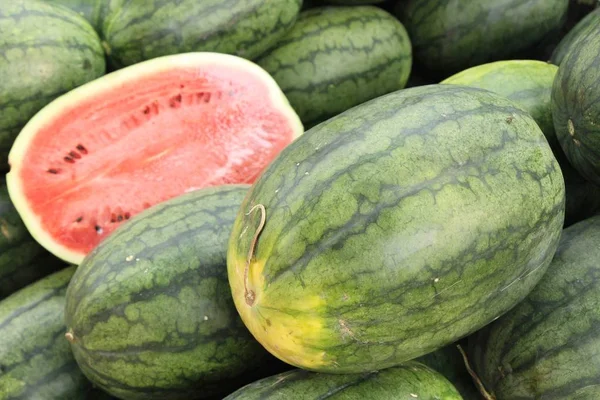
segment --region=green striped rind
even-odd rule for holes
[[[388,367],[436,350],[482,327],[521,301],[543,275],[556,248],[563,223],[565,198],[563,176],[541,131],[529,114],[508,100],[488,91],[455,85],[432,85],[402,90],[362,104],[311,129],[280,153],[250,190],[240,210],[230,240],[228,258],[229,279],[238,311],[257,339],[274,354],[299,367],[326,372],[356,372]],[[256,302],[251,308],[245,303],[239,273],[249,252],[250,241],[259,224],[259,212],[247,213],[257,204],[265,205],[266,223],[255,248],[249,287],[256,292]],[[276,325],[285,318],[289,326]],[[286,333],[278,340],[275,332]],[[293,334],[296,327],[303,335]]]
[[[382,3],[387,0],[320,0],[316,0],[324,4],[346,5],[362,5],[377,4]]]
[[[411,70],[412,63],[411,44],[406,31],[398,20],[382,9],[373,6],[321,7],[302,12],[293,28],[268,52],[256,62],[271,74],[285,93],[292,106],[299,115],[305,125],[313,125],[363,102],[390,92],[404,88]]]
[[[64,6],[74,11],[83,17],[99,32],[100,22],[100,9],[105,6],[101,3],[109,3],[109,0],[44,0],[45,2]]]
[[[267,50],[294,24],[302,4],[302,0],[181,0],[176,2],[168,0],[150,0],[142,2],[135,0],[125,0],[109,14],[103,24],[103,36],[108,44],[110,60],[117,66],[126,66],[149,59],[171,54],[202,51],[232,54],[248,59],[254,59]]]
[[[535,60],[505,60],[479,65],[460,72],[442,81],[441,84],[452,84],[465,85],[492,91],[515,102],[529,112],[543,132],[551,147],[555,151],[560,149],[554,130],[550,102],[553,81],[558,71],[558,67],[549,63]]]
[[[452,344],[428,354],[414,360],[419,362],[438,372],[451,382],[465,400],[481,400],[481,395],[474,384],[472,379],[467,370],[461,354],[458,349],[456,344]]]
[[[568,0],[501,0],[495,1],[481,0],[405,0],[398,2],[397,13],[406,26],[413,44],[415,60],[437,75],[446,76],[473,66],[492,61],[510,58],[514,54],[537,43],[553,30],[559,28],[567,13]]]
[[[597,213],[600,209],[600,186],[587,182],[569,163],[557,139],[552,118],[551,95],[553,83],[559,67],[545,62],[533,60],[510,60],[490,63],[470,68],[446,79],[441,83],[448,84],[461,84],[488,90],[495,92],[517,103],[530,113],[545,135],[562,170],[566,186],[566,206],[565,225],[570,225]]]
[[[80,371],[64,336],[65,331],[64,318],[65,294],[68,283],[76,269],[72,266],[47,277],[25,288],[0,302],[0,400],[29,400],[33,399],[56,400],[85,400],[92,386]]]
[[[8,153],[17,135],[28,120],[38,111],[57,97],[76,87],[103,75],[105,71],[105,61],[102,47],[98,36],[92,27],[83,17],[64,7],[59,7],[36,0],[12,0],[0,2],[0,48],[0,146],[0,168],[5,168]]]
[[[504,316],[471,338],[473,349],[472,355],[478,373],[485,383],[487,390],[494,393],[498,399],[600,399],[600,387],[598,383],[600,376],[600,331],[598,327],[598,313],[600,302],[600,215],[573,225],[564,231],[558,250],[547,272],[540,282],[524,301]]]
[[[316,373],[297,369],[257,381],[242,388],[228,396],[223,400],[285,400],[292,399],[296,400],[335,399],[363,399],[378,400],[401,399],[440,400],[463,400],[456,388],[441,375],[423,364],[412,361],[399,366],[379,371],[357,374],[340,375]]]
[[[4,181],[0,183],[0,300],[47,275],[65,267],[65,263],[48,252],[32,238],[11,201]]]
[[[600,29],[600,8],[599,8],[588,14],[571,29],[563,38],[553,52],[551,58],[551,62],[559,66],[567,54],[571,49],[579,45],[580,42],[591,32]]]
[[[566,156],[575,169],[586,179],[600,185],[600,85],[598,81],[600,77],[600,30],[590,34],[577,46],[570,51],[562,62],[553,85],[552,96],[552,114],[557,137]]]
[[[67,293],[66,323],[74,338],[72,349],[83,372],[95,383],[117,397],[129,399],[179,399],[202,398],[221,393],[236,383],[234,379],[247,370],[257,369],[268,354],[251,336],[236,313],[227,281],[226,260],[227,242],[236,213],[248,189],[248,185],[232,185],[199,190],[159,204],[139,214],[120,227],[87,256],[74,276]]]

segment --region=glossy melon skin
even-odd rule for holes
[[[554,400],[565,399],[590,400],[600,398],[600,389],[597,383],[600,378],[600,334],[597,317],[600,302],[600,216],[595,216],[575,224],[564,230],[556,254],[545,275],[531,293],[516,307],[499,319],[469,338],[471,359],[488,392],[500,399],[543,399]]]
[[[92,385],[85,377],[77,365],[68,343],[64,338],[65,328],[64,319],[65,295],[68,284],[76,268],[71,266],[41,279],[14,293],[0,302],[0,398],[8,400],[34,399],[55,400],[81,400],[92,399]]]
[[[0,59],[0,115],[0,170],[8,171],[7,156],[15,139],[27,122],[42,108],[58,97],[75,88],[104,75],[106,69],[104,53],[99,37],[87,20],[70,9],[36,0],[9,0],[0,2],[0,14],[2,18],[0,25],[0,51],[2,55]]]
[[[569,0],[499,0],[495,1],[483,0],[403,0],[397,2],[396,13],[407,29],[413,45],[415,62],[426,69],[432,74],[442,79],[467,68],[493,61],[511,59],[521,52],[538,43],[553,31],[559,29],[567,15]]]
[[[131,0],[121,0],[106,7],[102,27],[102,36],[106,43],[107,53],[113,65],[117,68],[131,65],[150,59],[167,55],[190,52],[214,52],[236,55],[248,59],[255,59],[275,44],[282,35],[293,26],[302,5],[302,0],[201,0],[180,0],[175,2],[152,0],[145,1]]]
[[[320,372],[343,373],[361,372],[389,367],[434,351],[484,326],[522,300],[542,277],[556,249],[564,220],[565,190],[561,170],[540,128],[524,109],[492,92],[456,85],[432,85],[402,90],[365,103],[311,129],[284,150],[253,185],[238,214],[229,243],[228,272],[235,303],[247,327],[270,352],[292,365]]]
[[[453,385],[439,373],[420,363],[412,361],[399,366],[379,371],[370,372],[362,374],[347,374],[341,375],[316,373],[297,369],[263,379],[248,385],[227,396],[224,400],[286,400],[290,399],[305,400],[323,399],[342,400],[360,400],[367,399],[372,400],[409,399],[414,398],[424,400],[459,400],[463,399]]]
[[[390,92],[404,88],[412,67],[412,56],[411,43],[405,28],[393,15],[377,7],[371,6],[324,6],[302,12],[293,27],[268,51],[255,61],[273,76],[300,117],[307,129],[354,106]]]
[[[507,60],[494,62],[473,67],[452,76],[440,82],[444,84],[461,84],[492,91],[514,101],[530,113],[543,132],[561,168],[566,186],[565,226],[569,226],[600,212],[600,186],[584,179],[571,164],[567,158],[556,136],[552,113],[552,88],[559,68],[551,63],[534,60]]]
[[[159,204],[132,218],[98,246],[78,268],[68,288],[65,317],[68,339],[78,364],[86,376],[99,387],[121,399],[206,399],[225,394],[247,383],[245,375],[264,367],[272,358],[248,332],[235,309],[227,281],[226,261],[227,241],[238,209],[248,189],[248,185],[226,185],[195,191]]]
[[[553,85],[552,96],[552,114],[557,137],[564,152],[571,165],[586,179],[591,182],[600,185],[600,107],[598,101],[600,97],[600,87],[597,83],[600,76],[600,30],[596,29],[592,31],[566,55],[561,64]]]

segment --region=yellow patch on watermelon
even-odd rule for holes
[[[326,360],[326,352],[320,349],[326,334],[325,323],[324,319],[318,314],[318,310],[322,310],[325,304],[324,300],[317,296],[303,297],[301,302],[292,303],[288,297],[285,302],[286,308],[282,309],[278,298],[269,297],[269,290],[265,287],[264,270],[265,260],[253,260],[249,267],[248,278],[248,290],[254,292],[254,301],[250,306],[246,300],[246,292],[244,283],[245,259],[237,257],[231,257],[227,262],[235,264],[229,267],[229,279],[236,308],[246,326],[257,340],[272,354],[288,364],[308,369],[317,369],[322,366],[331,364],[333,360]]]

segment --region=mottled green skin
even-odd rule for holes
[[[495,393],[497,399],[594,400],[600,398],[600,352],[600,335],[598,313],[600,304],[600,215],[575,224],[564,230],[558,250],[544,277],[526,299],[511,311],[471,338],[472,359],[489,392]]]
[[[511,100],[529,112],[541,129],[553,150],[560,148],[554,130],[550,105],[552,85],[558,70],[558,66],[535,60],[505,60],[479,65],[460,72],[442,81],[441,84],[459,84],[489,90]]]
[[[251,337],[236,312],[227,283],[226,258],[227,242],[236,213],[247,190],[248,185],[231,185],[200,190],[166,201],[139,214],[120,227],[87,256],[79,267],[67,291],[66,322],[75,338],[72,348],[82,370],[91,381],[115,396],[125,399],[181,399],[204,398],[218,394],[228,389],[223,380],[234,386],[234,379],[246,371],[258,368],[269,354]]]
[[[320,2],[325,4],[344,5],[349,5],[351,6],[360,5],[377,4],[382,3],[387,0],[321,0]]]
[[[600,8],[599,8],[588,14],[571,29],[563,38],[553,52],[551,58],[551,62],[559,66],[570,49],[579,45],[580,41],[584,39],[589,33],[600,28]]]
[[[109,55],[114,64],[123,67],[159,56],[196,51],[205,51],[232,54],[248,59],[254,59],[271,47],[295,23],[303,0],[280,0],[276,1],[264,0],[181,0],[176,2],[168,0],[149,0],[142,3],[137,0],[124,0],[119,7],[113,7],[113,11],[106,17],[103,26],[103,36],[110,48]]]
[[[85,400],[92,386],[79,369],[74,359],[68,343],[65,339],[64,310],[67,285],[75,270],[74,265],[45,278],[17,292],[0,302],[0,400]]]
[[[304,125],[308,127],[327,119],[363,102],[390,92],[404,88],[411,70],[412,63],[411,44],[406,31],[400,22],[390,14],[374,6],[316,7],[301,13],[296,24],[273,48],[256,62],[273,76],[300,117]]]
[[[398,2],[397,13],[407,28],[413,44],[415,60],[437,76],[444,77],[470,67],[493,61],[511,58],[514,54],[535,44],[544,38],[546,34],[560,27],[566,16],[569,0],[404,0]]]
[[[0,138],[0,169],[7,169],[7,155],[17,135],[28,120],[42,108],[56,98],[74,88],[103,75],[105,71],[105,62],[103,50],[97,34],[88,22],[78,14],[64,7],[59,7],[35,0],[0,1],[0,66]]]
[[[399,366],[379,371],[356,374],[341,375],[316,373],[297,369],[257,381],[242,388],[228,396],[223,400],[315,400],[320,399],[343,400],[380,400],[403,399],[440,400],[463,400],[460,395],[450,382],[441,375],[423,364],[412,361]]]
[[[481,396],[465,366],[462,356],[458,349],[455,343],[420,357],[414,360],[426,365],[441,374],[452,383],[459,392],[464,400],[481,400]]]
[[[66,266],[64,262],[48,252],[32,238],[11,201],[4,180],[0,184],[0,300],[22,288]]]
[[[446,79],[441,83],[450,84],[461,84],[488,90],[495,92],[517,103],[530,113],[545,135],[562,170],[566,186],[566,204],[565,225],[567,226],[600,212],[600,187],[583,179],[575,169],[569,163],[556,137],[552,116],[551,98],[552,86],[558,70],[557,66],[544,62],[533,60],[509,60],[495,62],[470,68]]]
[[[62,5],[76,12],[87,20],[94,28],[98,33],[100,26],[100,10],[105,5],[101,4],[109,0],[43,0],[48,3],[49,3]]]
[[[556,248],[563,223],[565,197],[563,175],[541,131],[531,116],[508,100],[488,91],[455,85],[433,85],[401,90],[360,105],[311,129],[280,153],[249,191],[236,220],[229,245],[228,265],[230,282],[235,278],[236,258],[244,260],[249,251],[250,235],[237,239],[244,228],[254,233],[259,220],[256,214],[245,215],[255,203],[265,205],[267,222],[261,233],[253,256],[263,267],[264,286],[259,290],[261,302],[276,306],[300,320],[320,321],[324,327],[308,343],[296,338],[307,351],[325,351],[324,363],[313,370],[338,373],[366,371],[392,366],[436,350],[482,327],[521,301],[543,275]],[[323,301],[322,308],[303,309],[306,299]],[[272,328],[259,327],[267,332],[278,327],[273,313]],[[256,315],[262,311],[257,303]]]
[[[600,30],[596,30],[569,52],[561,64],[553,85],[552,96],[552,114],[557,137],[564,152],[573,167],[586,179],[600,186],[600,86],[598,82],[600,75]]]

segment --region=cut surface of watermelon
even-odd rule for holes
[[[204,187],[233,183],[252,183],[267,165],[286,146],[303,132],[303,125],[274,80],[256,64],[235,56],[215,53],[187,53],[153,59],[117,71],[82,86],[55,100],[33,117],[20,133],[9,154],[10,171],[7,180],[10,196],[33,237],[56,256],[78,265],[88,253],[120,224],[148,207],[181,194]]]

